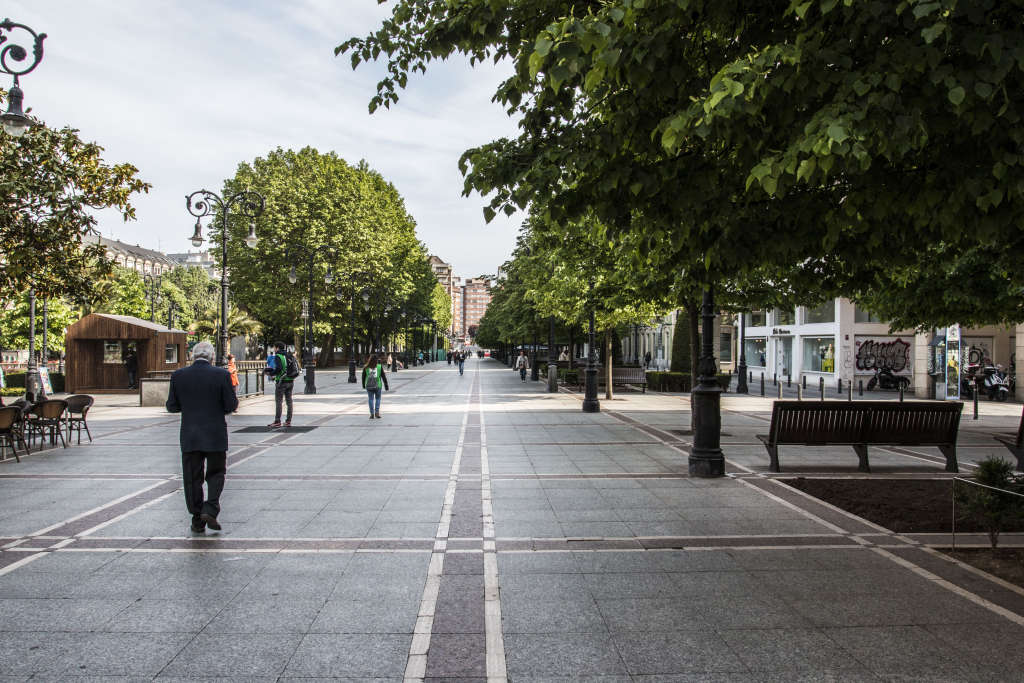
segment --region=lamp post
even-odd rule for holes
[[[143,276],[145,287],[147,291],[147,296],[150,300],[151,308],[151,316],[150,321],[155,323],[155,311],[157,294],[161,284],[161,279],[159,275],[155,276],[149,273],[145,273]]]
[[[313,335],[314,299],[313,280],[315,260],[316,255],[324,251],[328,252],[332,257],[336,255],[336,251],[332,248],[323,246],[306,249],[295,249],[308,258],[308,304],[303,306],[304,329],[305,346],[302,359],[305,381],[304,394],[316,394],[314,348]],[[324,279],[325,284],[330,285],[334,279],[333,268],[329,261]],[[298,279],[295,266],[291,265],[288,275],[288,282],[295,285]],[[286,251],[285,258],[286,262],[291,262],[290,255],[293,248],[289,247]]]
[[[592,277],[589,284],[588,299],[589,311],[589,338],[587,364],[585,372],[585,395],[582,406],[583,412],[590,413],[600,412],[600,404],[597,397],[597,375],[598,371],[595,364],[595,313],[593,300],[594,281]]]
[[[23,102],[24,94],[20,87],[19,78],[35,69],[43,58],[43,43],[47,34],[38,34],[32,29],[25,25],[4,18],[0,25],[0,71],[13,76],[13,84],[8,93],[8,110],[0,116],[0,121],[5,132],[12,137],[21,137],[34,122],[23,112]],[[28,56],[28,49],[11,41],[10,37],[4,34],[14,31],[24,31],[32,36],[32,59],[20,68],[16,63],[25,62]]]
[[[739,314],[739,354],[737,370],[738,375],[736,392],[739,394],[745,394],[749,392],[747,381],[747,368],[745,352],[745,313],[741,311]]]
[[[702,313],[703,327],[701,337],[702,353],[699,365],[699,383],[691,392],[692,418],[694,437],[693,446],[688,463],[689,475],[699,477],[724,477],[724,456],[720,446],[721,426],[720,403],[721,388],[717,381],[716,363],[713,352],[712,333],[714,322],[713,292],[710,284],[703,292]]]
[[[218,210],[221,215],[221,246],[222,250],[221,269],[220,335],[217,351],[217,365],[225,367],[229,335],[227,327],[228,292],[228,223],[230,211],[232,207],[250,219],[249,231],[244,244],[253,249],[258,241],[255,231],[255,218],[262,214],[265,206],[265,198],[257,192],[249,190],[238,191],[227,199],[205,189],[200,189],[186,196],[186,203],[189,213],[197,218],[191,242],[194,247],[200,247],[204,240],[201,233],[201,218],[214,215]]]
[[[558,376],[557,369],[557,358],[555,352],[555,321],[554,316],[549,316],[548,320],[549,324],[548,347],[548,365],[547,372],[548,393],[556,393]]]
[[[33,401],[38,399],[40,393],[41,383],[41,378],[39,374],[35,350],[35,319],[36,297],[34,288],[30,288],[28,293],[29,299],[29,355],[26,370],[26,395],[30,397]]]
[[[174,314],[177,309],[175,302],[171,300],[168,305],[168,321],[167,325],[168,329],[173,329],[174,325]]]
[[[634,364],[638,366],[640,365],[639,348],[639,327],[640,327],[638,323],[633,323],[633,330],[634,333],[633,338],[633,348]]]
[[[538,335],[536,327],[533,328],[533,356],[531,364],[531,381],[539,381],[539,368],[537,363],[538,339]]]

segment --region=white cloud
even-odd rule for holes
[[[391,9],[372,0],[230,1],[211,2],[158,0],[8,0],[3,14],[48,34],[43,63],[22,80],[27,105],[51,126],[71,125],[106,148],[107,161],[134,163],[154,190],[135,201],[139,220],[126,225],[106,214],[100,225],[105,234],[168,251],[185,251],[191,222],[184,206],[184,195],[203,186],[217,190],[238,165],[279,146],[334,151],[352,163],[364,158],[398,187],[418,225],[419,236],[432,251],[454,264],[457,274],[468,276],[495,271],[511,250],[520,215],[483,224],[481,197],[461,198],[463,181],[456,162],[464,150],[516,132],[515,125],[490,98],[508,68],[483,64],[472,70],[463,58],[431,63],[426,76],[413,76],[397,105],[370,116],[366,108],[384,69],[375,63],[352,70],[347,55],[335,58],[332,49],[349,37],[373,32]]]

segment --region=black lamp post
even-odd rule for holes
[[[538,343],[538,335],[536,327],[533,328],[533,356],[531,364],[531,381],[539,381],[539,369],[537,361]]]
[[[194,247],[200,247],[204,240],[201,233],[201,218],[213,215],[219,211],[221,215],[221,269],[220,336],[217,351],[217,365],[225,367],[229,335],[227,327],[228,293],[228,219],[232,207],[250,219],[249,231],[244,244],[253,249],[258,241],[255,230],[255,218],[262,214],[265,206],[265,198],[256,191],[245,190],[235,193],[226,200],[205,188],[186,196],[186,203],[189,213],[197,218],[191,242]]]
[[[748,393],[747,372],[748,374],[745,352],[745,313],[741,311],[739,314],[739,355],[737,369],[737,386],[736,391],[739,395]]]
[[[317,254],[325,251],[332,257],[336,255],[336,251],[329,247],[321,246],[308,249],[296,249],[308,258],[308,303],[304,302],[303,310],[305,347],[303,352],[302,361],[305,378],[304,394],[316,394],[313,329],[314,309],[314,290],[313,286],[315,258]],[[325,284],[330,285],[334,279],[333,268],[329,261],[324,279]],[[288,277],[288,282],[295,285],[298,279],[295,266],[291,265]],[[285,258],[286,262],[291,262],[291,246],[286,251]]]
[[[557,393],[557,382],[558,378],[557,367],[557,359],[555,351],[555,321],[554,316],[549,316],[548,320],[549,324],[548,347],[548,373],[547,377],[548,389],[548,393]]]
[[[721,426],[720,403],[721,388],[717,379],[717,368],[713,352],[712,333],[714,322],[713,292],[709,284],[703,293],[702,312],[703,331],[701,336],[702,352],[699,365],[699,383],[693,390],[691,395],[692,417],[694,437],[693,448],[689,458],[689,475],[699,477],[724,477],[724,456],[720,446]]]
[[[635,323],[634,322],[633,327],[634,336],[633,334],[633,348],[634,364],[638,366],[640,365],[639,347],[639,324]]]
[[[595,413],[600,411],[600,404],[597,397],[597,390],[598,386],[597,377],[598,370],[595,364],[595,313],[593,300],[594,281],[592,277],[589,284],[588,299],[589,311],[589,338],[587,364],[585,371],[585,395],[582,406],[583,413]]]
[[[167,325],[168,329],[173,329],[174,325],[174,314],[177,309],[175,302],[171,300],[168,305],[168,321]]]
[[[35,69],[43,57],[43,43],[47,34],[38,34],[28,26],[5,19],[0,24],[0,71],[13,76],[13,84],[8,93],[8,109],[0,118],[3,129],[8,135],[17,138],[22,136],[33,123],[23,110],[23,102],[24,94],[20,87],[19,78]],[[15,63],[25,62],[28,56],[28,50],[23,46],[13,43],[7,34],[13,31],[24,31],[32,36],[32,60],[20,68]]]
[[[147,298],[149,298],[151,306],[151,316],[150,321],[155,323],[155,315],[156,301],[159,289],[161,285],[161,277],[158,275],[153,275],[146,272],[143,276],[144,282],[147,292]]]

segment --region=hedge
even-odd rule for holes
[[[20,388],[22,391],[18,393],[22,393],[25,386],[25,372],[12,372],[5,374],[5,381],[8,388]],[[65,387],[64,374],[55,372],[49,374],[54,393],[59,393],[63,392]],[[7,396],[13,394],[3,394]]]
[[[662,372],[650,371],[646,373],[649,388],[654,391],[675,392],[688,392],[692,391],[690,373],[674,372]],[[728,391],[732,376],[731,374],[718,374],[719,384],[724,391]]]

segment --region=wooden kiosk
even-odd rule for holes
[[[65,384],[67,393],[137,393],[128,389],[129,383],[124,360],[131,349],[137,354],[139,383],[156,373],[173,371],[186,365],[188,333],[134,317],[94,313],[86,316],[68,328],[66,334],[66,365]]]

